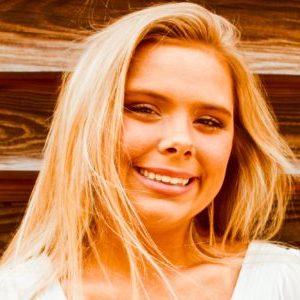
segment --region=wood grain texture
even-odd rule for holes
[[[72,0],[65,1],[51,0],[11,0],[9,1],[0,1],[0,71],[54,71],[71,70],[82,49],[81,40],[92,33],[95,28],[100,28],[118,17],[136,9],[157,3],[167,2],[169,1],[142,1],[132,0],[128,1]],[[300,2],[296,0],[289,0],[282,2],[277,1],[241,0],[212,0],[208,1],[191,1],[202,4],[232,21],[241,29],[242,35],[241,47],[253,71],[263,74],[300,74]]]
[[[0,257],[3,252],[7,244],[11,239],[13,235],[20,223],[25,211],[29,197],[33,188],[37,176],[37,172],[30,172],[26,171],[16,172],[8,172],[2,171],[0,174]]]
[[[278,234],[273,240],[277,240],[285,242],[300,248],[300,180],[298,180],[296,184],[294,195],[291,200],[288,206],[286,215],[283,226]]]
[[[41,152],[48,130],[58,92],[59,78],[60,74],[52,73],[0,73],[0,88],[1,92],[0,97],[0,165],[4,156],[12,161],[17,160],[27,159],[36,159],[41,157]]]
[[[291,147],[299,160],[300,158],[300,76],[290,76],[278,75],[274,76],[270,75],[264,75],[260,77],[262,82],[265,89],[266,94],[274,111],[279,124],[280,130]],[[298,169],[300,170],[300,165],[298,165]]]

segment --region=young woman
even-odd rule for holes
[[[231,23],[198,5],[189,3],[173,3],[148,8],[126,16],[89,38],[84,52],[73,73],[65,78],[45,148],[44,161],[21,226],[3,257],[0,278],[0,299],[250,299],[299,299],[300,255],[298,250],[285,248],[266,242],[276,234],[281,226],[291,186],[292,153],[278,133],[271,113],[260,91],[259,84],[247,68],[236,46],[239,34]]]

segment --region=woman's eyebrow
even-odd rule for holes
[[[232,117],[232,113],[226,108],[223,106],[214,104],[204,103],[204,102],[200,104],[198,102],[198,109],[201,110],[206,110],[213,111],[224,114],[225,115],[230,118]]]
[[[149,90],[140,89],[138,90],[129,90],[125,92],[125,98],[129,97],[138,96],[142,96],[168,102],[172,101],[169,97],[164,95],[160,93]],[[232,113],[228,109],[223,106],[206,102],[201,101],[201,103],[197,102],[192,103],[196,108],[196,110],[206,110],[215,111],[223,114],[229,117],[232,117]]]
[[[125,97],[134,96],[145,96],[150,98],[159,99],[165,101],[170,101],[170,98],[166,96],[156,92],[149,90],[140,89],[138,90],[129,90],[125,92]]]

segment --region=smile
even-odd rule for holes
[[[174,177],[158,174],[146,170],[141,168],[139,168],[138,171],[141,175],[151,180],[165,183],[173,185],[185,186],[189,183],[191,179]]]
[[[185,172],[158,168],[144,168],[135,166],[134,168],[137,178],[144,187],[156,193],[168,196],[178,196],[182,194],[186,193],[191,190],[198,186],[199,179],[198,176],[194,176],[194,174]]]

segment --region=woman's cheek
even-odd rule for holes
[[[152,149],[155,144],[156,136],[155,132],[158,130],[151,124],[143,123],[139,121],[124,117],[123,134],[123,145],[124,149],[132,160],[147,152],[148,150]]]
[[[196,147],[197,159],[200,163],[204,165],[209,166],[217,172],[219,172],[226,169],[231,154],[232,148],[232,138],[228,135],[222,135],[224,136],[207,137],[204,139],[199,139]]]

